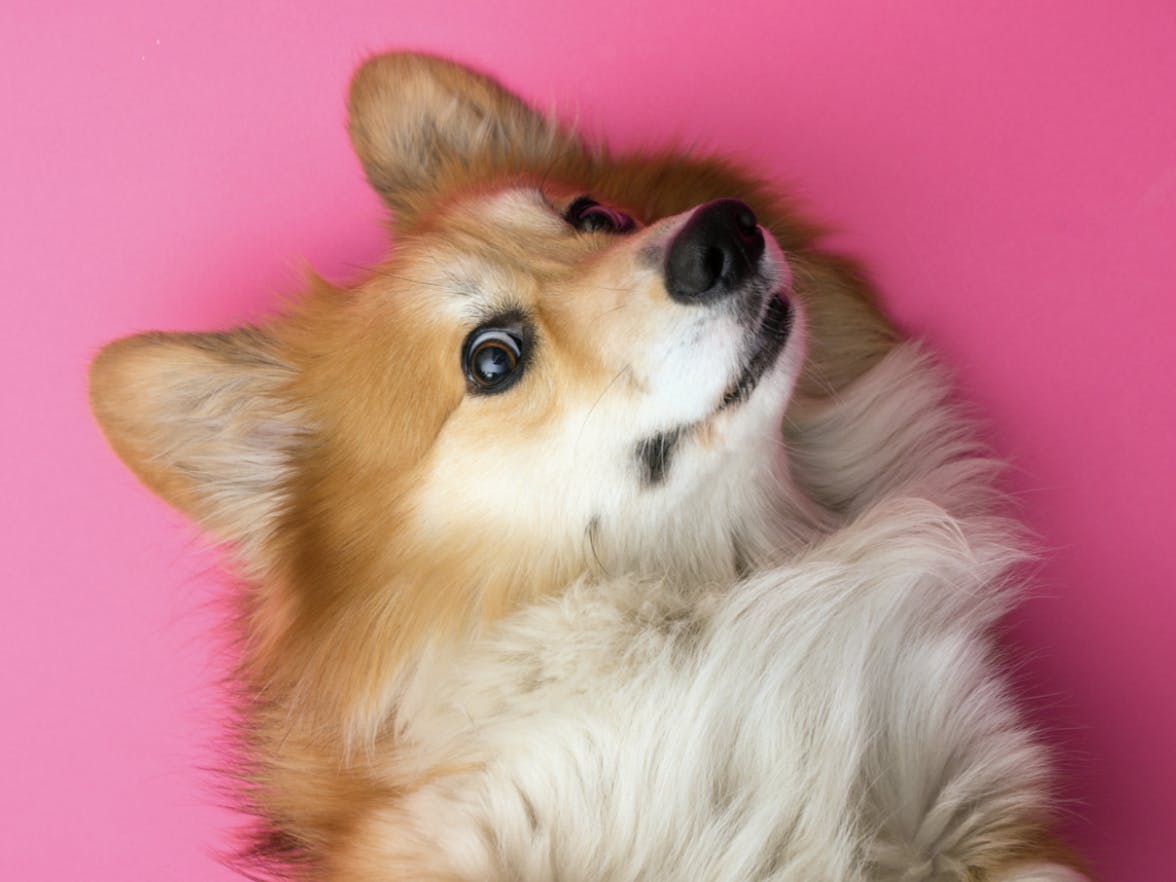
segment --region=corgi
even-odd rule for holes
[[[616,154],[583,141],[484,75],[436,57],[390,53],[365,62],[349,89],[349,134],[368,179],[392,213],[392,253],[347,288],[312,277],[305,292],[269,323],[215,334],[148,333],[109,344],[91,366],[91,406],[114,451],[149,488],[225,544],[243,583],[241,797],[258,826],[241,860],[247,872],[289,879],[562,882],[834,882],[1080,882],[1088,872],[1052,834],[1049,759],[1011,696],[990,631],[1015,600],[1025,548],[995,485],[998,470],[933,357],[893,329],[854,263],[821,250],[821,230],[764,185],[724,161],[675,152]]]

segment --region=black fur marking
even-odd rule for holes
[[[636,447],[635,454],[642,471],[642,484],[646,487],[653,487],[664,482],[668,473],[676,446],[681,437],[682,429],[674,429],[650,437],[639,442]]]

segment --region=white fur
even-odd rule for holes
[[[987,630],[1008,606],[1010,571],[1022,558],[1013,527],[993,514],[992,465],[951,406],[939,371],[912,347],[901,347],[839,400],[792,428],[793,460],[805,481],[844,513],[841,526],[812,533],[803,552],[734,584],[618,578],[580,582],[556,600],[527,607],[460,651],[422,664],[402,698],[398,719],[410,763],[398,767],[405,780],[434,767],[471,769],[420,788],[392,814],[369,821],[400,853],[411,840],[444,859],[454,877],[472,880],[730,880],[963,880],[1009,823],[1042,817],[1047,801],[1045,757],[1018,715],[995,666]],[[1082,877],[1053,865],[1021,871],[1016,880],[1070,880]]]

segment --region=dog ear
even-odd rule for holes
[[[402,224],[410,222],[444,191],[463,187],[491,177],[546,169],[556,157],[579,153],[578,143],[493,80],[452,62],[417,54],[394,53],[375,57],[366,62],[353,77],[349,98],[349,134],[369,181]]]
[[[90,369],[90,398],[93,411],[110,444],[129,468],[153,491],[215,535],[236,545],[245,564],[259,563],[258,553],[278,514],[289,457],[301,434],[296,413],[282,398],[294,372],[278,359],[272,340],[261,331],[250,328],[222,334],[143,334],[118,341],[102,349]]]

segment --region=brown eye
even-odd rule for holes
[[[617,234],[630,232],[635,226],[633,219],[628,215],[600,204],[587,195],[576,199],[565,212],[565,219],[581,232],[605,232]]]
[[[518,375],[522,356],[522,341],[515,335],[499,328],[484,328],[474,332],[466,343],[464,362],[466,376],[479,392],[497,392],[506,389]]]

